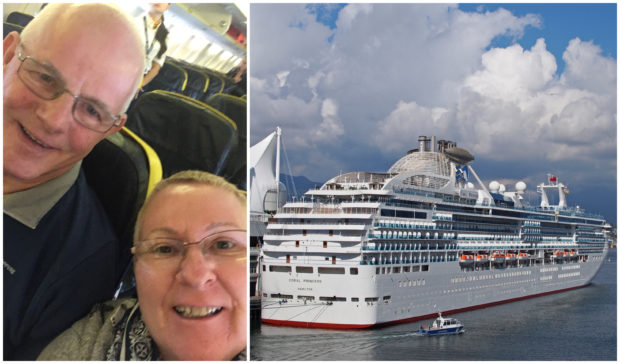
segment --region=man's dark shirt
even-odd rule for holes
[[[88,187],[84,174],[80,169],[77,179],[60,199],[41,219],[34,230],[4,212],[4,297],[4,360],[34,360],[45,346],[58,335],[90,311],[94,304],[112,298],[117,272],[116,262],[117,240],[106,215],[93,191]]]

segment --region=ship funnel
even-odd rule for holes
[[[427,144],[429,140],[426,136],[419,136],[418,138],[419,148],[419,152],[425,152],[430,150],[427,148]]]

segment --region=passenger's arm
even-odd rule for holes
[[[161,67],[157,62],[153,61],[151,69],[149,71],[144,77],[142,86],[144,86],[148,84],[158,73],[161,68]]]

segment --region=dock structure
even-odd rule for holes
[[[261,300],[260,296],[252,296],[250,299],[250,326],[252,329],[260,327],[261,321]]]

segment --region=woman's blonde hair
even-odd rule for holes
[[[144,213],[154,196],[163,190],[171,186],[187,184],[201,184],[221,189],[225,192],[230,193],[238,199],[243,205],[247,204],[246,192],[239,189],[233,184],[223,178],[204,171],[194,170],[185,170],[177,173],[161,181],[156,185],[151,193],[146,199],[138,214],[134,230],[134,242],[140,240],[140,230],[142,223]]]

